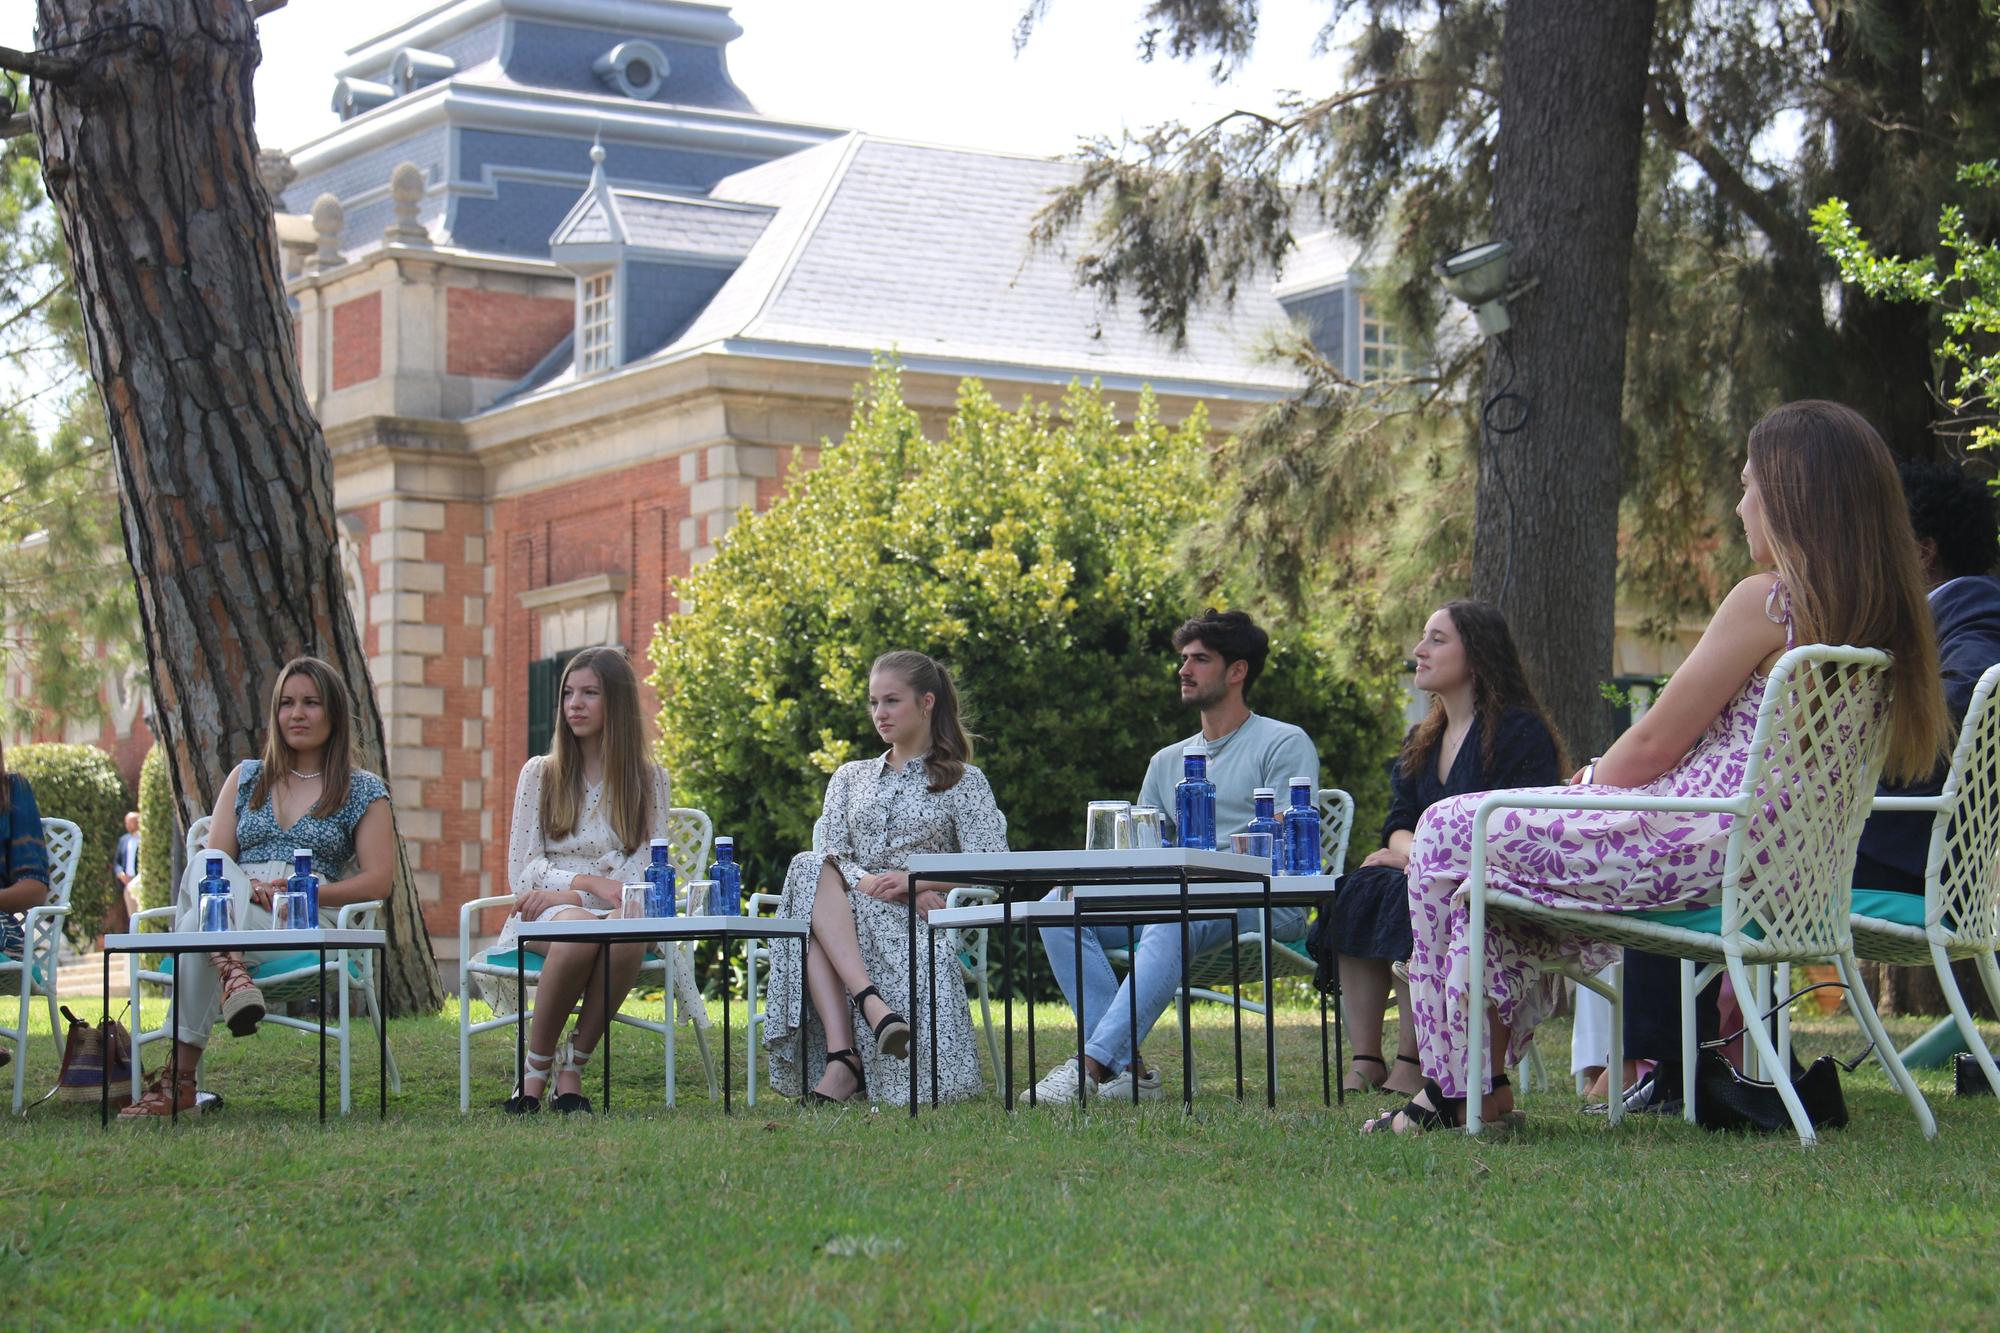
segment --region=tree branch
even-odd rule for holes
[[[0,68],[53,82],[73,79],[81,68],[81,63],[73,59],[51,56],[39,52],[18,50],[0,45]]]
[[[1648,81],[1646,96],[1647,117],[1666,144],[1698,165],[1722,197],[1762,232],[1775,248],[1796,259],[1805,238],[1797,224],[1776,199],[1750,182],[1699,127],[1689,121],[1684,95],[1677,86],[1669,86],[1656,77]]]
[[[253,17],[262,17],[283,8],[287,5],[288,0],[253,0],[252,7]]]

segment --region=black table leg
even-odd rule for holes
[[[1323,1105],[1330,1107],[1332,1103],[1332,1092],[1330,1084],[1330,1072],[1327,1049],[1328,1013],[1327,995],[1322,991],[1319,997],[1321,1028],[1322,1079],[1323,1085]]]
[[[799,967],[801,999],[796,1024],[796,1059],[801,1081],[802,1095],[805,1090],[804,1077],[807,1070],[807,1051],[805,1007],[807,1002],[804,983],[809,935],[803,934],[798,937],[800,953]]]
[[[1244,1096],[1244,1086],[1242,1062],[1242,1009],[1239,947],[1240,937],[1239,922],[1236,913],[1230,915],[1231,933],[1231,957],[1232,985],[1234,993],[1233,1014],[1235,1071],[1236,1079],[1236,1099],[1240,1103]]]
[[[730,1114],[730,941],[725,937],[716,942],[722,949],[722,1115]],[[806,984],[806,973],[799,973],[797,983]]]
[[[1036,1086],[1037,1075],[1035,1010],[1036,996],[1033,976],[1032,951],[1024,950],[1027,954],[1023,975],[1023,983],[1027,1008],[1027,1032],[1028,1086],[1027,1099],[1031,1108],[1038,1105]]]
[[[108,1128],[109,1085],[112,1066],[111,1052],[106,1052],[103,1057],[103,1075],[101,1079],[101,1101],[100,1112],[101,1128]],[[105,949],[102,959],[102,1000],[100,1020],[108,1014],[109,996],[110,951]],[[137,1034],[143,1031],[143,1020],[136,1013],[133,1017],[134,1047],[132,1054],[135,1061],[138,1057]],[[25,1057],[25,1037],[21,1054]]]
[[[378,1120],[386,1120],[386,1097],[387,1089],[386,1078],[387,1060],[386,1013],[381,1001],[380,975],[386,970],[386,947],[378,947],[378,960],[376,995],[376,1016],[378,1032],[378,1089],[379,1093]]]
[[[527,1009],[524,966],[525,942],[517,940],[516,952],[517,1008],[517,1079],[516,1092],[520,1095],[525,1095],[525,1033]]]
[[[1179,877],[1180,899],[1180,985],[1184,997],[1191,985],[1191,960],[1189,956],[1191,945],[1189,884],[1186,871],[1182,870]],[[1192,1113],[1192,1074],[1191,1005],[1181,1025],[1183,1064],[1184,1112]]]
[[[926,922],[926,956],[929,966],[928,1000],[932,1017],[929,1027],[929,1040],[931,1103],[934,1110],[939,1104],[939,1094],[937,1048],[937,1023],[936,930]]]
[[[1128,995],[1129,1038],[1128,1043],[1128,1070],[1130,1075],[1132,1104],[1136,1108],[1139,1102],[1139,1074],[1137,988],[1136,972],[1142,927],[1129,920],[1125,924],[1127,935],[1128,972],[1125,985]]]
[[[170,1029],[168,1035],[170,1046],[169,1092],[170,1120],[177,1125],[180,1058],[178,1034],[184,959],[187,955],[185,951],[176,951],[170,955],[174,962],[175,981],[170,1000]]]
[[[326,951],[323,946],[318,950],[317,989],[320,1066],[319,1071],[319,1121],[324,1126],[326,1115]]]
[[[1267,873],[1263,878],[1262,941],[1262,956],[1265,1004],[1265,1036],[1267,1075],[1267,1109],[1275,1109],[1277,1086],[1275,1055],[1275,979],[1272,969],[1273,929],[1274,931],[1271,878]]]
[[[916,901],[919,883],[915,876],[906,874],[908,921],[908,974],[911,979],[909,990],[910,1021],[914,1024],[920,1023],[916,1001],[917,988],[915,981],[917,974],[917,924]],[[909,1106],[911,1118],[916,1118],[918,1111],[918,1091],[917,1062],[913,1051],[909,1059]]]
[[[597,1040],[604,1048],[604,1110],[611,1111],[611,941],[606,940],[597,946],[597,970],[604,976],[604,1035]]]
[[[1012,1010],[1012,957],[1013,947],[1011,905],[1011,895],[1008,887],[1003,885],[1000,891],[1003,915],[1001,932],[1004,1024],[1004,1069],[1002,1073],[1003,1107],[1010,1113],[1013,1109],[1012,1061],[1013,1051]]]
[[[1078,1073],[1078,1107],[1082,1106],[1088,1094],[1088,1081],[1084,1076],[1086,1056],[1086,1016],[1085,1012],[1081,938],[1083,927],[1082,919],[1076,908],[1072,889],[1073,976],[1077,999],[1076,1020],[1076,1066]]]

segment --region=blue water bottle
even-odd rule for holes
[[[1253,791],[1254,814],[1244,830],[1250,833],[1269,833],[1272,838],[1272,874],[1283,874],[1288,863],[1288,857],[1283,825],[1275,813],[1275,789],[1258,788]]]
[[[654,838],[650,844],[651,862],[643,874],[648,886],[646,897],[646,912],[648,916],[658,918],[674,917],[676,913],[675,871],[669,859],[669,844],[667,839]]]
[[[295,848],[293,854],[293,873],[287,882],[287,891],[293,895],[292,902],[296,917],[290,924],[292,929],[311,929],[319,926],[318,905],[318,880],[313,871],[313,852],[311,848]]]
[[[1180,846],[1184,848],[1212,850],[1216,849],[1215,808],[1215,786],[1206,777],[1206,749],[1199,745],[1190,745],[1183,750],[1184,777],[1175,789],[1176,813]]]
[[[198,887],[198,920],[202,931],[228,931],[231,926],[232,893],[230,883],[223,873],[223,854],[211,854],[206,857],[206,873]]]
[[[741,868],[735,861],[733,837],[719,835],[715,840],[715,860],[709,868],[709,877],[713,883],[710,913],[716,916],[733,916],[741,914]]]
[[[1285,859],[1286,873],[1294,875],[1317,875],[1322,873],[1320,838],[1320,817],[1313,803],[1313,786],[1309,777],[1292,777],[1290,784],[1290,805],[1283,817]]]

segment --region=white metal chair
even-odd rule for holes
[[[338,1024],[327,1024],[325,1014],[309,1020],[269,1011],[263,1023],[333,1037],[338,1047],[341,1114],[351,1111],[352,996],[358,991],[371,1026],[378,1032],[383,1028],[374,950],[328,950],[323,972],[338,1003]],[[270,1005],[319,996],[322,970],[318,950],[304,950],[267,959],[250,968],[250,975]],[[136,1101],[141,1094],[141,1050],[152,1042],[172,1039],[171,1004],[160,1026],[146,1031],[139,1019],[141,982],[151,982],[171,991],[176,960],[166,958],[159,969],[145,969],[135,955],[130,980],[130,999],[133,1024],[132,1096]],[[335,923],[338,929],[378,929],[385,902],[377,900],[341,906]],[[175,905],[141,911],[132,917],[132,929],[139,930],[144,922],[158,920],[170,925],[185,906],[182,884],[175,887]],[[192,822],[185,841],[186,865],[194,865],[204,849],[211,818],[205,815]],[[401,1092],[400,1073],[391,1050],[386,1063],[390,1090]],[[196,965],[207,965],[205,959],[197,958]]]
[[[980,1006],[983,1033],[992,1069],[1000,1069],[1000,1049],[992,1018],[986,930],[953,930],[947,933],[948,944],[959,964],[962,980],[975,988]],[[762,939],[751,939],[747,948],[746,1003],[750,1011],[745,1075],[749,1086],[748,1104],[754,1106],[757,1091],[756,1056],[765,1014],[759,1003],[758,967],[761,962],[768,971],[772,950]],[[946,897],[948,908],[995,901],[998,895],[993,889],[977,886],[962,886],[951,890]],[[771,915],[782,901],[781,894],[759,893],[751,895],[747,909],[753,917]]]
[[[1485,928],[1488,918],[1514,920],[1682,959],[1683,1063],[1695,1068],[1694,995],[1718,971],[1726,969],[1739,996],[1755,996],[1748,971],[1753,965],[1832,960],[1840,970],[1850,1008],[1928,1139],[1937,1133],[1932,1113],[1889,1041],[1861,982],[1850,925],[1850,883],[1860,833],[1883,762],[1888,730],[1870,721],[1884,695],[1889,655],[1876,650],[1808,644],[1785,652],[1768,678],[1740,789],[1732,796],[1711,798],[1496,792],[1485,797],[1475,811],[1467,889],[1470,937],[1465,990],[1480,1011],[1467,1059],[1466,1088],[1479,1089],[1484,1081]],[[1554,909],[1485,885],[1488,830],[1494,812],[1509,809],[1698,812],[1732,816],[1719,906],[1638,912],[1586,912]],[[1747,1031],[1804,1144],[1817,1139],[1766,1024],[1752,1021]],[[1610,983],[1569,973],[1579,984],[1606,996],[1613,1008],[1611,1068],[1622,1067],[1622,966],[1613,969]],[[1481,1097],[1467,1096],[1467,1133],[1481,1130]],[[1622,1118],[1622,1101],[1613,1096],[1608,1107],[1613,1123]],[[1690,1086],[1685,1115],[1695,1119],[1694,1096]]]
[[[52,1037],[59,1057],[65,1037],[57,1020],[57,977],[63,925],[70,910],[70,899],[83,837],[79,826],[65,819],[43,818],[42,824],[49,865],[49,899],[24,913],[24,946],[20,959],[0,958],[0,992],[19,994],[18,1026],[0,1029],[0,1039],[10,1040],[14,1046],[12,1112],[19,1115],[23,1109],[29,1033],[29,1016],[34,996],[39,992],[46,998]]]
[[[1200,955],[1191,961],[1189,999],[1238,1004],[1247,1012],[1263,1015],[1265,1006],[1216,989],[1231,985],[1238,974],[1268,984],[1263,974],[1263,932],[1251,931],[1238,935],[1234,953],[1227,945]],[[1354,803],[1351,795],[1341,788],[1319,788],[1315,804],[1321,816],[1321,861],[1330,886],[1343,873],[1352,830]],[[1272,943],[1271,962],[1275,977],[1314,976],[1317,967],[1302,938]],[[1129,966],[1129,951],[1125,949],[1106,950],[1107,959],[1120,966]]]
[[[1934,812],[1923,895],[1856,889],[1851,920],[1856,956],[1867,960],[1893,964],[1933,966],[1960,1034],[1996,1094],[2000,1094],[2000,1071],[1977,1028],[1950,966],[1954,960],[1974,959],[1990,1000],[2000,1009],[2000,966],[1996,966],[1996,946],[2000,946],[2000,709],[1993,697],[2000,684],[2000,664],[1982,674],[1969,704],[1940,794],[1934,796],[1876,797],[1873,810]]]
[[[516,951],[499,952],[492,948],[472,952],[473,925],[484,909],[515,905],[518,895],[510,893],[475,899],[461,906],[459,918],[459,1032],[460,1112],[470,1111],[470,1039],[476,1034],[516,1024],[515,1014],[523,999],[512,994],[516,973]],[[713,840],[712,823],[706,812],[690,807],[672,807],[668,819],[669,856],[683,897],[695,879],[704,877]],[[675,969],[683,956],[683,948],[673,948],[660,955],[649,954],[640,969],[640,978],[658,977],[664,993],[664,1022],[618,1012],[613,1021],[662,1035],[664,1051],[664,1084],[670,1105],[673,1100],[676,1014],[674,988]],[[478,976],[491,979],[497,997],[494,1017],[474,1022],[471,1016],[472,989]],[[690,1014],[712,1098],[717,1088],[715,1068],[702,1025]],[[528,988],[534,988],[543,961],[542,955],[529,951],[521,959]]]

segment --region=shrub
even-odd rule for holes
[[[96,937],[118,886],[111,872],[117,837],[123,832],[123,818],[131,806],[128,790],[109,754],[92,745],[35,743],[10,747],[6,753],[7,767],[30,781],[42,816],[69,820],[81,827],[83,839],[71,893],[72,910],[65,929],[71,938],[79,942]]]
[[[167,906],[174,900],[173,853],[180,836],[164,750],[156,744],[148,753],[141,767],[139,783],[139,809],[141,818],[140,877],[140,902],[143,909]]]
[[[816,468],[795,467],[785,496],[736,525],[716,557],[677,585],[687,609],[654,632],[652,681],[660,697],[660,751],[680,800],[709,809],[720,833],[736,834],[753,882],[774,886],[791,854],[808,846],[828,774],[877,745],[865,712],[866,670],[881,651],[913,647],[937,656],[955,672],[979,743],[975,760],[988,774],[1018,848],[1080,846],[1086,801],[1135,795],[1151,752],[1196,728],[1177,700],[1170,634],[1192,609],[1177,548],[1184,533],[1215,511],[1203,414],[1170,430],[1146,394],[1128,428],[1097,389],[1072,387],[1060,406],[1003,411],[977,382],[966,381],[942,439],[927,439],[892,370],[880,369],[859,397],[846,440],[826,446]],[[1378,812],[1397,711],[1387,681],[1342,679],[1325,649],[1299,630],[1281,630],[1254,698],[1259,706],[1308,730],[1320,748],[1326,781],[1351,787]]]

